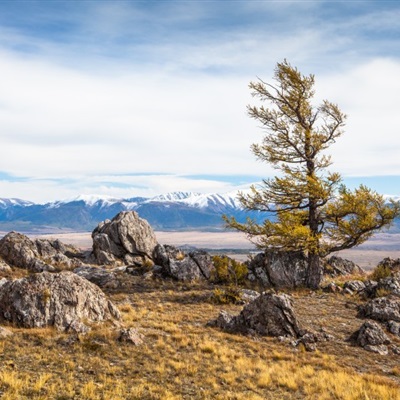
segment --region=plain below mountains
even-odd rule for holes
[[[125,199],[120,199],[103,196],[91,196],[83,195],[71,200],[59,201],[43,204],[38,204],[18,199],[8,199],[0,198],[0,230],[6,231],[15,230],[29,232],[50,232],[60,229],[64,230],[85,231],[92,230],[100,221],[113,218],[119,211],[133,210],[149,222],[154,229],[161,230],[220,230],[224,228],[222,215],[234,216],[237,220],[244,222],[248,216],[259,223],[267,217],[264,213],[244,211],[237,199],[237,192],[225,194],[203,194],[188,192],[175,192],[150,198],[136,197]]]

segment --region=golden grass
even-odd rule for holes
[[[138,347],[117,341],[118,328],[110,324],[99,326],[94,325],[91,332],[85,336],[64,334],[52,329],[13,329],[15,335],[0,341],[0,390],[2,399],[86,399],[90,400],[129,399],[219,399],[223,400],[300,399],[400,399],[398,360],[382,358],[382,365],[375,362],[376,356],[359,349],[354,349],[342,343],[321,345],[319,352],[307,353],[272,338],[248,337],[230,334],[205,326],[207,321],[216,317],[222,308],[237,313],[242,306],[211,304],[208,299],[212,292],[211,288],[194,287],[190,289],[182,285],[156,287],[150,286],[131,286],[131,292],[111,294],[112,299],[119,305],[124,325],[137,328],[145,337],[145,343]],[[323,304],[328,311],[324,317],[324,324],[330,318],[341,324],[342,320],[336,321],[332,311],[339,308],[340,297],[313,297],[307,292],[296,292],[296,303],[304,304],[304,310],[299,308],[300,313],[315,312],[316,304]],[[381,367],[385,362],[388,373],[384,373]],[[367,373],[359,373],[362,368]]]

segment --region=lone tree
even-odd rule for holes
[[[364,242],[376,231],[390,224],[400,211],[400,204],[394,201],[386,202],[382,196],[362,185],[352,192],[341,183],[341,176],[337,173],[329,173],[326,168],[331,165],[331,158],[323,152],[343,133],[342,128],[346,117],[335,104],[325,100],[317,108],[310,103],[314,95],[314,75],[304,76],[286,61],[277,64],[274,77],[277,84],[273,85],[259,80],[249,84],[253,96],[269,103],[270,107],[248,106],[248,114],[261,123],[266,133],[261,144],[253,144],[251,149],[258,159],[271,164],[280,174],[271,179],[265,179],[260,187],[252,186],[250,194],[239,193],[239,199],[246,210],[266,211],[275,215],[274,220],[266,219],[263,224],[258,224],[249,218],[246,223],[239,223],[233,218],[224,217],[228,226],[247,233],[260,249],[279,251],[302,251],[307,256],[308,266],[306,285],[311,288],[318,288],[322,277],[322,269],[320,265],[320,258],[337,251],[350,248]]]

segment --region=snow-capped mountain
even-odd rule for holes
[[[0,199],[0,228],[12,229],[14,223],[18,229],[37,227],[50,227],[67,228],[77,230],[92,230],[100,221],[111,218],[121,211],[128,210],[136,210],[141,217],[147,219],[155,229],[171,230],[182,229],[223,229],[223,222],[221,218],[223,214],[234,216],[242,222],[248,216],[258,219],[262,218],[259,213],[251,213],[243,211],[237,198],[237,191],[223,194],[204,194],[189,192],[173,192],[149,198],[135,197],[126,199],[100,195],[82,195],[74,198],[43,204],[36,204],[26,201],[14,199]]]

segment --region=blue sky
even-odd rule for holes
[[[270,167],[255,160],[249,149],[251,144],[262,140],[262,131],[246,114],[246,105],[253,102],[247,84],[258,77],[271,81],[275,64],[286,58],[305,74],[313,73],[316,77],[316,102],[326,99],[337,103],[348,116],[345,133],[330,150],[334,163],[331,170],[340,172],[351,187],[362,182],[384,194],[400,195],[400,2],[396,1],[127,1],[6,1],[0,2],[0,137],[2,150],[0,160],[0,197],[15,197],[42,202],[94,193],[120,197],[149,196],[176,190],[203,192],[227,192],[275,174]]]

